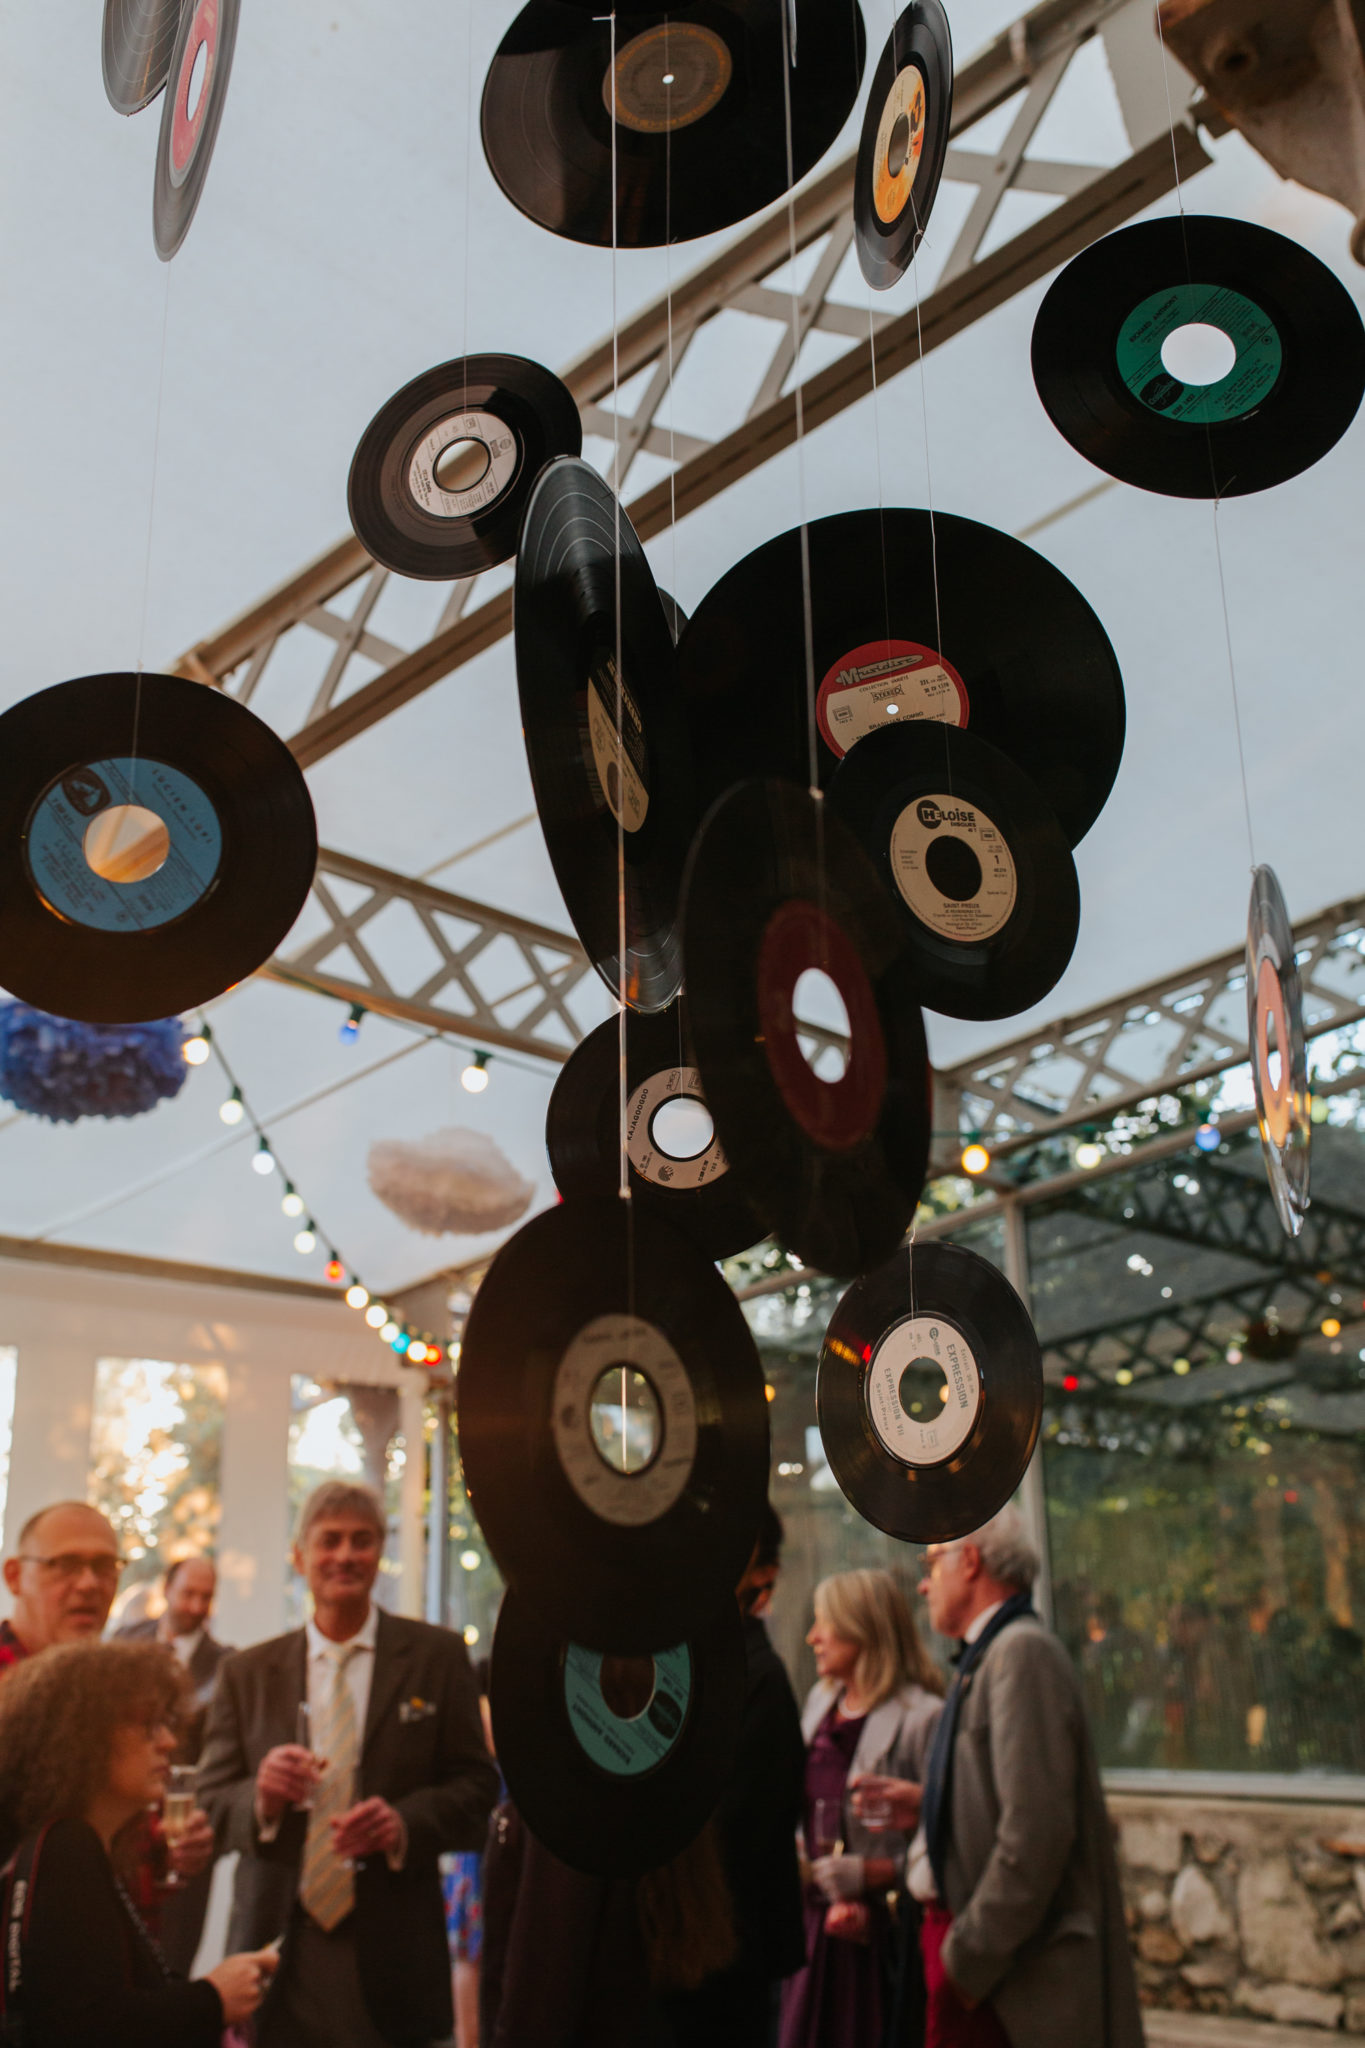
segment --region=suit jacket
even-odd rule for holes
[[[1143,2037],[1112,1838],[1083,1707],[1079,1679],[1063,1645],[1031,1615],[1014,1621],[995,1639],[967,1683],[954,1744],[946,1865],[947,1902],[954,1916],[942,1957],[953,1981],[977,2001],[989,1998],[1014,2048],[1141,2048]]]
[[[357,1774],[357,1799],[380,1796],[395,1806],[407,1829],[404,1868],[394,1873],[383,1854],[362,1859],[357,1867],[354,1937],[361,1984],[373,2025],[398,2047],[447,2037],[452,2030],[451,1983],[438,1859],[445,1850],[480,1850],[498,1790],[497,1772],[485,1748],[474,1682],[463,1640],[450,1631],[380,1611],[370,1694]],[[307,1827],[307,1813],[288,1811],[273,1842],[259,1839],[255,1811],[255,1776],[268,1749],[296,1741],[297,1709],[306,1695],[306,1632],[300,1629],[228,1658],[221,1668],[200,1765],[198,1796],[214,1822],[219,1852],[241,1851],[228,1950],[256,1949],[285,1932],[294,1906]]]
[[[869,1773],[922,1782],[934,1732],[943,1708],[943,1699],[912,1683],[868,1713],[848,1769],[848,1781]],[[845,1848],[849,1854],[902,1859],[909,1839],[895,1830],[869,1831],[845,1804]],[[809,1694],[802,1715],[802,1733],[808,1747],[842,1687],[819,1679]]]
[[[795,1843],[803,1806],[805,1755],[799,1715],[789,1678],[761,1620],[747,1616],[744,1622],[747,1687],[734,1771],[715,1815],[734,1907],[742,1968],[769,1979],[779,1979],[803,1967],[806,1960],[801,1888]]]
[[[193,1707],[176,1752],[177,1763],[195,1764],[198,1760],[203,1742],[208,1707],[215,1687],[220,1666],[225,1658],[232,1654],[231,1647],[218,1642],[205,1629],[185,1669],[193,1695]],[[144,1620],[121,1627],[114,1632],[114,1640],[153,1641],[158,1639],[159,1621]]]

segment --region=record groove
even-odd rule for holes
[[[201,198],[217,136],[229,84],[238,23],[239,0],[185,0],[169,68],[156,156],[153,195],[153,225],[156,250],[164,262],[172,259],[185,239]],[[202,52],[204,60],[202,81],[196,69]]]
[[[951,126],[953,63],[950,23],[940,0],[914,0],[899,14],[873,76],[855,169],[854,218],[859,263],[866,281],[875,289],[887,290],[904,275],[915,255],[930,218],[945,163]]]
[[[934,1241],[908,1247],[847,1290],[830,1321],[817,1372],[817,1418],[827,1459],[842,1492],[866,1521],[904,1542],[925,1543],[953,1541],[979,1528],[1009,1500],[1023,1477],[1039,1435],[1043,1396],[1041,1353],[1029,1314],[1007,1280],[984,1259],[961,1245]]]
[[[105,0],[102,35],[102,69],[106,96],[116,112],[129,117],[144,108],[165,88],[182,13],[182,0]]]

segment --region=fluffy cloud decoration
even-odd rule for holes
[[[72,1123],[84,1117],[115,1119],[142,1115],[178,1093],[189,1075],[182,1051],[185,1030],[178,1018],[131,1025],[92,1024],[58,1018],[15,1000],[0,1003],[0,1096],[27,1113],[55,1123]]]
[[[416,1142],[378,1141],[370,1148],[367,1177],[372,1192],[409,1227],[429,1235],[479,1234],[503,1228],[520,1219],[531,1203],[535,1186],[521,1178],[494,1141],[481,1133],[450,1126]]]

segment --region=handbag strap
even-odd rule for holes
[[[13,1856],[5,1874],[3,1917],[3,1967],[0,1971],[0,2025],[7,2040],[17,2039],[16,2028],[21,2015],[25,1940],[28,1930],[41,1855],[51,1824],[47,1823],[26,1839]]]

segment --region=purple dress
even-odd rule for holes
[[[805,1899],[806,1967],[788,1979],[783,1987],[779,2048],[871,2048],[881,2040],[884,2023],[884,1982],[891,1937],[890,1920],[880,1899],[866,1901],[872,1912],[871,1943],[828,1937],[823,1927],[828,1901],[811,1885]],[[815,1843],[816,1800],[842,1800],[852,1759],[866,1717],[841,1719],[833,1705],[816,1731],[806,1758],[804,1831],[808,1855],[824,1853]]]

